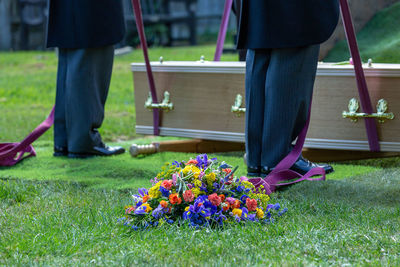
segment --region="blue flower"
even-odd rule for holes
[[[160,185],[159,191],[163,194],[161,195],[168,198],[170,194],[170,191],[165,188],[161,186]]]
[[[236,189],[236,191],[240,193],[244,191],[245,189],[245,187],[243,186],[238,186]]]
[[[278,211],[281,207],[279,203],[277,203],[273,206],[273,210],[274,209]]]
[[[242,203],[246,203],[247,198],[250,198],[246,195],[244,195],[240,197],[240,199]]]
[[[213,218],[218,224],[222,226],[223,225],[223,221],[227,219],[225,215],[224,216],[221,209],[219,212],[214,214],[213,217]]]
[[[278,216],[281,216],[289,210],[286,208],[282,209],[284,210],[278,212]]]

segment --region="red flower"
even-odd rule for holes
[[[186,165],[193,164],[195,165],[199,163],[197,162],[199,161],[193,159],[189,160],[186,164]]]
[[[208,196],[208,200],[215,206],[219,206],[220,205],[222,201],[220,197],[215,193],[212,194]]]
[[[221,194],[218,196],[220,197],[222,202],[225,201],[225,195]]]
[[[194,199],[194,193],[190,190],[186,190],[183,195],[184,200],[187,202],[192,202]]]
[[[258,200],[254,199],[247,198],[246,201],[246,205],[249,211],[255,211],[257,208],[257,201]]]
[[[169,197],[170,203],[174,205],[175,204],[181,204],[182,200],[178,195],[176,192],[175,194],[171,194]]]
[[[222,170],[227,174],[231,173],[233,171],[229,168],[226,168]]]
[[[172,180],[164,180],[161,185],[163,187],[168,190],[170,190],[172,186]]]

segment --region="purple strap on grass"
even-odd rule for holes
[[[364,113],[372,114],[373,110],[366,82],[358,47],[355,33],[353,25],[350,11],[347,0],[340,0],[340,4],[342,16],[343,21],[349,47],[354,64],[358,90],[360,98],[361,106]],[[368,139],[370,150],[375,152],[380,151],[380,147],[376,125],[376,122],[374,118],[365,118],[365,123]]]
[[[0,143],[0,166],[12,166],[14,165],[23,159],[32,156],[36,156],[36,152],[31,144],[41,136],[45,132],[51,127],[54,121],[54,115],[55,107],[53,107],[48,117],[27,136],[24,140],[19,143]],[[28,153],[28,155],[24,154]]]
[[[136,24],[139,35],[145,61],[146,67],[146,72],[148,77],[148,81],[153,103],[158,103],[156,89],[153,75],[148,55],[147,43],[145,34],[141,8],[140,0],[132,0],[132,4],[135,17]],[[159,135],[159,119],[160,115],[159,113],[159,109],[155,108],[157,109],[153,109],[153,129],[154,135]]]
[[[231,8],[232,8],[233,0],[226,0],[223,14],[219,32],[218,37],[216,49],[214,57],[214,61],[220,61],[221,56],[223,51],[223,48],[226,36],[230,14]]]

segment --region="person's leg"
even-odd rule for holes
[[[97,130],[101,125],[104,118],[104,105],[106,100],[110,82],[113,62],[114,51],[113,46],[107,46],[99,48],[77,49],[71,50],[68,56],[68,60],[66,102],[67,108],[66,121],[68,136],[68,151],[74,153],[84,153],[91,152],[94,147],[102,144],[101,137]]]
[[[257,171],[250,170],[261,167],[262,128],[263,130],[264,114],[264,98],[266,74],[270,58],[270,50],[248,50],[246,61],[246,77],[245,81],[246,93],[245,99],[246,105],[246,124],[245,129],[246,151],[247,164],[249,171],[249,175],[253,174],[257,176]]]
[[[65,96],[66,77],[67,69],[67,56],[68,50],[64,49],[59,49],[58,56],[57,82],[56,95],[55,105],[54,126],[54,156],[60,156],[65,155],[69,152],[67,150],[68,144],[66,127]]]
[[[290,151],[292,147],[292,143],[304,126],[306,122],[313,89],[317,66],[319,50],[319,45],[315,45],[304,47],[296,48],[274,49],[271,53],[270,64],[267,73],[265,89],[265,103],[261,165],[272,168],[278,164]]]

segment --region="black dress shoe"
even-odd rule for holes
[[[301,156],[299,158],[290,169],[302,175],[306,174],[309,171],[313,168],[318,167],[320,167],[324,169],[326,174],[331,173],[334,171],[333,167],[327,164],[317,164],[309,161]]]
[[[87,158],[95,156],[111,156],[115,155],[122,154],[126,151],[123,147],[117,146],[114,147],[108,146],[103,143],[102,143],[98,146],[93,147],[91,151],[90,152],[78,153],[68,153],[68,157],[71,158]]]
[[[262,166],[261,169],[261,176],[262,176],[266,177],[272,170],[272,169],[266,166]]]
[[[261,168],[259,167],[249,167],[248,165],[247,170],[247,176],[250,177],[259,177],[261,173]]]
[[[66,156],[68,155],[68,151],[67,147],[64,147],[54,146],[54,151],[53,156],[57,157]]]

